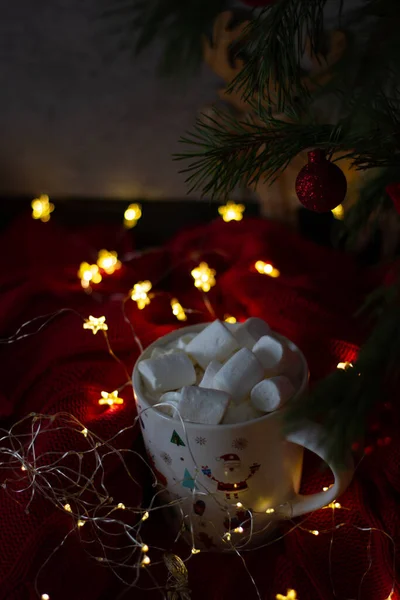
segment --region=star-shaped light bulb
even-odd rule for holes
[[[78,276],[81,281],[81,284],[84,289],[90,288],[90,284],[96,284],[101,283],[102,277],[99,271],[99,268],[97,264],[90,264],[86,262],[82,262],[78,272]]]
[[[276,600],[297,600],[297,594],[295,590],[293,589],[288,589],[286,595],[278,594],[276,596]]]
[[[267,275],[273,278],[276,278],[280,276],[280,272],[278,269],[274,268],[272,264],[271,264],[260,260],[255,263],[255,268],[258,272],[258,273]]]
[[[343,204],[340,204],[333,209],[331,211],[336,220],[343,220],[344,218],[344,209],[342,205]]]
[[[43,222],[48,222],[50,219],[50,215],[52,211],[53,213],[54,208],[54,204],[50,203],[48,195],[42,195],[38,198],[34,199],[31,203],[32,211],[32,215],[33,219],[39,219]]]
[[[237,319],[233,316],[229,315],[225,315],[224,318],[224,320],[226,323],[233,324],[237,323]]]
[[[352,368],[353,368],[353,364],[350,362],[344,361],[346,362],[339,362],[337,365],[337,369],[341,370],[345,370],[346,371]]]
[[[327,509],[331,508],[332,510],[337,509],[338,509],[342,508],[341,504],[335,500],[334,501],[323,507],[323,509]]]
[[[152,286],[151,282],[147,280],[136,283],[131,291],[131,299],[136,302],[139,309],[141,310],[145,308],[150,303],[150,299],[147,293],[151,290]]]
[[[98,400],[99,405],[107,405],[112,406],[115,404],[119,404],[119,405],[123,404],[124,400],[123,399],[118,397],[118,391],[116,390],[110,393],[103,391],[101,393],[101,399]]]
[[[108,274],[113,274],[116,270],[121,268],[121,263],[118,259],[118,254],[114,251],[110,251],[103,249],[98,252],[97,264],[99,268],[103,270]]]
[[[200,265],[191,271],[191,274],[194,280],[194,285],[198,288],[205,292],[210,291],[211,287],[215,286],[216,282],[215,278],[216,272],[215,270],[210,268],[206,262],[201,262]]]
[[[141,205],[137,203],[134,203],[129,205],[124,214],[124,224],[127,229],[135,227],[138,221],[142,215],[142,209]]]
[[[173,314],[174,314],[179,321],[185,321],[187,320],[187,316],[182,306],[176,298],[175,298],[171,300],[171,306]]]
[[[97,318],[90,315],[88,319],[84,321],[83,328],[85,329],[92,330],[93,334],[96,335],[98,331],[103,330],[101,331],[106,331],[108,330],[108,326],[106,322],[106,318],[107,317],[103,316]]]
[[[237,204],[233,201],[229,201],[226,205],[220,206],[218,209],[219,214],[220,214],[225,222],[236,221],[241,221],[243,218],[243,214],[245,210],[245,206],[242,204]]]

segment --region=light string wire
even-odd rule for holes
[[[134,564],[135,579],[129,581],[121,576],[117,569],[130,561],[134,554],[132,550],[124,562],[107,559],[107,550],[114,548],[100,539],[107,533],[103,525],[114,523],[123,524],[124,529],[133,544],[131,550],[140,549],[143,543],[139,535],[133,535],[133,528],[120,520],[109,516],[120,508],[119,504],[109,505],[110,498],[104,483],[105,474],[98,448],[103,446],[109,449],[104,458],[110,453],[116,453],[129,476],[131,476],[120,450],[116,450],[114,445],[118,436],[136,425],[137,417],[134,424],[121,430],[106,442],[100,442],[97,436],[89,432],[86,439],[93,442],[91,449],[79,453],[85,455],[93,451],[97,457],[96,466],[91,477],[84,476],[82,472],[82,460],[78,471],[68,468],[62,470],[61,461],[69,456],[78,456],[75,450],[60,453],[50,452],[38,457],[35,452],[35,444],[40,435],[47,434],[49,427],[42,427],[43,421],[52,424],[59,420],[63,423],[56,427],[56,431],[66,427],[76,433],[81,433],[83,424],[67,413],[60,413],[55,415],[30,415],[14,425],[9,432],[1,431],[0,444],[10,440],[13,450],[12,455],[19,465],[23,466],[28,476],[32,475],[30,482],[32,489],[32,497],[27,507],[27,511],[35,490],[51,501],[60,509],[66,510],[62,503],[69,500],[77,505],[83,492],[90,488],[98,471],[102,470],[101,483],[101,493],[96,495],[98,502],[92,506],[94,513],[93,517],[90,516],[90,507],[88,501],[82,501],[83,510],[67,510],[78,523],[82,516],[85,523],[93,523],[100,533],[96,538],[103,550],[103,556],[97,557],[99,561],[113,570],[121,582],[131,587],[137,584],[140,573],[139,563]],[[383,534],[391,541],[394,552],[396,544],[391,536],[379,528],[367,528],[349,524],[356,530],[369,532],[370,536],[368,548],[369,563],[360,583],[360,588],[372,565],[371,552],[371,533],[375,531]],[[58,487],[45,478],[46,470],[50,474],[57,472],[58,476],[77,487],[77,492],[66,491],[65,484]],[[312,517],[312,513],[281,536],[265,544],[261,544],[259,548],[272,544],[282,539],[298,528],[309,533],[313,532],[302,525]],[[160,492],[154,495],[146,512],[158,510],[180,504],[180,501],[170,502],[162,506],[153,507]],[[30,434],[15,434],[14,432],[24,421],[32,418]],[[80,525],[76,525],[64,538],[42,566],[38,575],[48,563],[50,559],[64,544],[70,535]],[[337,529],[350,525],[342,522],[329,529],[320,530],[320,534],[334,533]],[[132,453],[146,464],[152,473],[156,484],[157,479],[152,470],[141,455],[133,451],[125,450],[124,453]],[[247,571],[248,569],[244,557],[232,543],[231,548],[240,558]],[[54,461],[44,467],[39,464],[43,458],[47,459],[54,455]],[[135,515],[144,514],[142,508],[128,507]],[[250,572],[248,573],[259,599],[260,593]],[[105,515],[96,514],[103,507],[108,508]],[[9,462],[6,468],[15,470],[15,464]],[[395,573],[395,555],[393,551],[393,573]],[[26,491],[29,487],[19,488],[18,492]],[[391,593],[395,591],[395,580],[394,578]],[[83,477],[84,483],[80,488],[79,481]],[[7,480],[2,485],[3,489],[7,489]],[[29,460],[28,452],[32,452],[32,459]],[[72,479],[73,474],[78,475],[77,479]],[[140,533],[140,522],[136,533]],[[5,469],[3,460],[0,468]],[[1,447],[0,456],[4,453]],[[11,453],[6,452],[9,458]],[[359,593],[358,600],[362,597]],[[15,477],[11,480],[15,483]]]
[[[111,569],[122,584],[129,587],[138,586],[139,577],[145,564],[140,560],[133,564],[132,559],[137,554],[143,555],[142,548],[148,546],[141,540],[142,521],[155,511],[176,507],[181,511],[182,526],[189,517],[189,528],[192,541],[192,551],[184,560],[184,564],[193,556],[195,547],[195,537],[191,516],[180,507],[184,500],[179,499],[154,506],[164,490],[152,468],[141,454],[131,450],[116,449],[114,444],[119,436],[137,425],[138,418],[150,407],[137,415],[133,425],[123,428],[107,441],[102,441],[69,413],[60,413],[49,415],[32,414],[19,421],[8,431],[0,430],[0,449],[0,470],[22,470],[24,475],[3,481],[1,487],[10,495],[17,496],[30,490],[30,497],[25,507],[28,512],[36,493],[51,501],[59,509],[70,512],[75,524],[41,566],[35,581],[36,590],[39,595],[38,580],[44,568],[65,543],[71,534],[90,524],[94,528],[93,539],[87,542],[80,536],[82,547],[98,545],[102,552],[97,558],[98,562]],[[144,463],[151,473],[154,487],[160,488],[153,496],[148,507],[128,507],[119,503],[115,505],[105,486],[105,469],[102,461],[112,455],[116,456],[135,485],[141,486],[131,474],[123,454],[131,454]],[[85,451],[68,450],[63,452],[47,452],[38,457],[35,445],[40,436],[48,434],[49,428],[41,426],[43,421],[54,424],[58,418],[63,423],[52,430],[68,429],[84,436],[90,447]],[[329,570],[333,593],[336,597],[332,572],[332,549],[334,532],[347,525],[360,531],[369,532],[368,565],[359,585],[358,600],[360,600],[361,588],[372,566],[371,541],[372,532],[380,532],[391,542],[393,549],[393,584],[388,597],[391,599],[396,588],[395,567],[395,541],[388,533],[377,528],[364,528],[346,523],[334,524],[334,507],[332,511],[333,527],[329,530],[320,530],[321,534],[331,533],[329,557]],[[39,333],[59,316],[69,312],[78,316],[84,322],[88,321],[74,309],[64,308],[53,313],[36,317],[25,323],[11,336],[0,340],[0,344],[10,344]],[[241,553],[249,551],[246,547],[254,535],[262,534],[271,526],[272,520],[260,531],[253,533],[253,515],[248,512],[251,523],[250,536],[241,544],[234,544],[230,537],[226,546],[239,557],[254,588],[258,599],[262,597]],[[119,525],[130,543],[126,548],[126,558],[117,560],[108,557],[108,551],[121,551],[119,534],[110,534],[107,525]],[[191,457],[195,465],[195,481],[204,491],[192,490],[193,496],[204,495],[213,496],[213,500],[219,503],[218,499],[204,487],[198,479],[200,472],[193,455],[183,419],[178,414]],[[102,331],[106,341],[107,351],[124,369],[128,380],[119,387],[118,391],[132,385],[132,380],[123,362],[116,356],[111,347],[107,331]],[[258,549],[268,546],[284,538],[297,528],[313,534],[315,532],[302,526],[312,515],[307,517],[273,540],[259,545]],[[123,299],[122,308],[124,320],[129,325],[135,341],[140,351],[144,349],[131,321],[126,315],[125,308],[129,296]],[[125,515],[131,513],[134,517],[143,516],[135,526],[111,515],[118,510],[123,510]],[[95,457],[93,472],[87,476],[83,474],[83,459],[90,455]],[[33,419],[30,432],[21,434],[13,433],[29,418]],[[78,459],[79,469],[74,469],[61,462],[72,457]],[[129,568],[134,574],[134,578],[129,580],[119,572],[124,568]],[[206,294],[202,294],[208,312],[213,316],[213,310]],[[187,588],[180,583],[180,597],[189,597]],[[23,484],[20,488],[10,490],[8,482]],[[90,502],[82,497],[86,492],[97,500]],[[33,323],[39,325],[35,331],[27,331]],[[175,576],[170,570],[167,581],[174,580]],[[112,546],[112,540],[118,536],[118,546]],[[99,491],[95,486],[95,480],[99,474]],[[157,585],[149,589],[165,590]],[[102,456],[98,449],[108,449]],[[279,517],[279,507],[276,508],[275,517]],[[157,551],[166,552],[163,548],[152,548]],[[231,514],[227,509],[227,519],[231,520]],[[163,561],[151,562],[158,565]],[[108,536],[110,541],[103,541]]]

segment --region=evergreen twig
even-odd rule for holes
[[[294,96],[309,97],[308,90],[303,84],[300,63],[307,41],[313,55],[323,54],[323,10],[328,0],[281,0],[264,9],[255,20],[251,21],[244,31],[239,43],[248,59],[244,67],[231,84],[227,91],[241,92],[245,100],[252,98],[255,91],[258,92],[260,104],[265,98],[269,106],[280,112],[284,111],[287,104],[291,102]],[[341,3],[338,2],[338,17],[341,11]]]
[[[193,131],[180,140],[196,149],[185,153],[174,155],[176,160],[190,160],[189,166],[180,171],[188,174],[187,181],[191,190],[201,190],[204,195],[227,196],[238,184],[250,186],[257,184],[261,180],[265,182],[272,181],[282,172],[293,158],[303,150],[310,148],[322,148],[329,152],[344,152],[344,158],[350,159],[355,168],[363,170],[375,167],[400,167],[400,149],[396,138],[392,132],[382,130],[379,126],[372,126],[366,131],[353,130],[351,120],[343,119],[336,125],[301,122],[286,122],[264,115],[263,123],[250,120],[237,121],[231,114],[215,110],[214,117],[203,116],[198,119]]]
[[[368,418],[374,406],[381,402],[396,389],[399,382],[398,361],[400,354],[400,323],[399,282],[394,287],[383,289],[379,294],[375,291],[368,300],[367,306],[372,305],[379,318],[369,338],[360,350],[358,357],[352,368],[345,370],[339,369],[315,385],[313,389],[290,408],[286,415],[287,426],[289,430],[295,428],[299,422],[306,417],[320,421],[329,433],[329,456],[336,462],[341,462],[352,444],[364,435]]]

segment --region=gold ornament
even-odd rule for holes
[[[188,572],[184,563],[180,557],[171,553],[165,553],[163,557],[164,558],[164,562],[169,572],[167,582],[167,596],[168,600],[190,600],[190,591],[188,587]]]

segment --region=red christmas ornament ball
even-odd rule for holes
[[[295,186],[297,195],[301,203],[306,208],[313,211],[322,213],[330,211],[343,202],[347,191],[347,184],[346,177],[338,166],[327,159],[324,151],[319,149],[308,152],[308,162],[300,171],[297,177]]]

